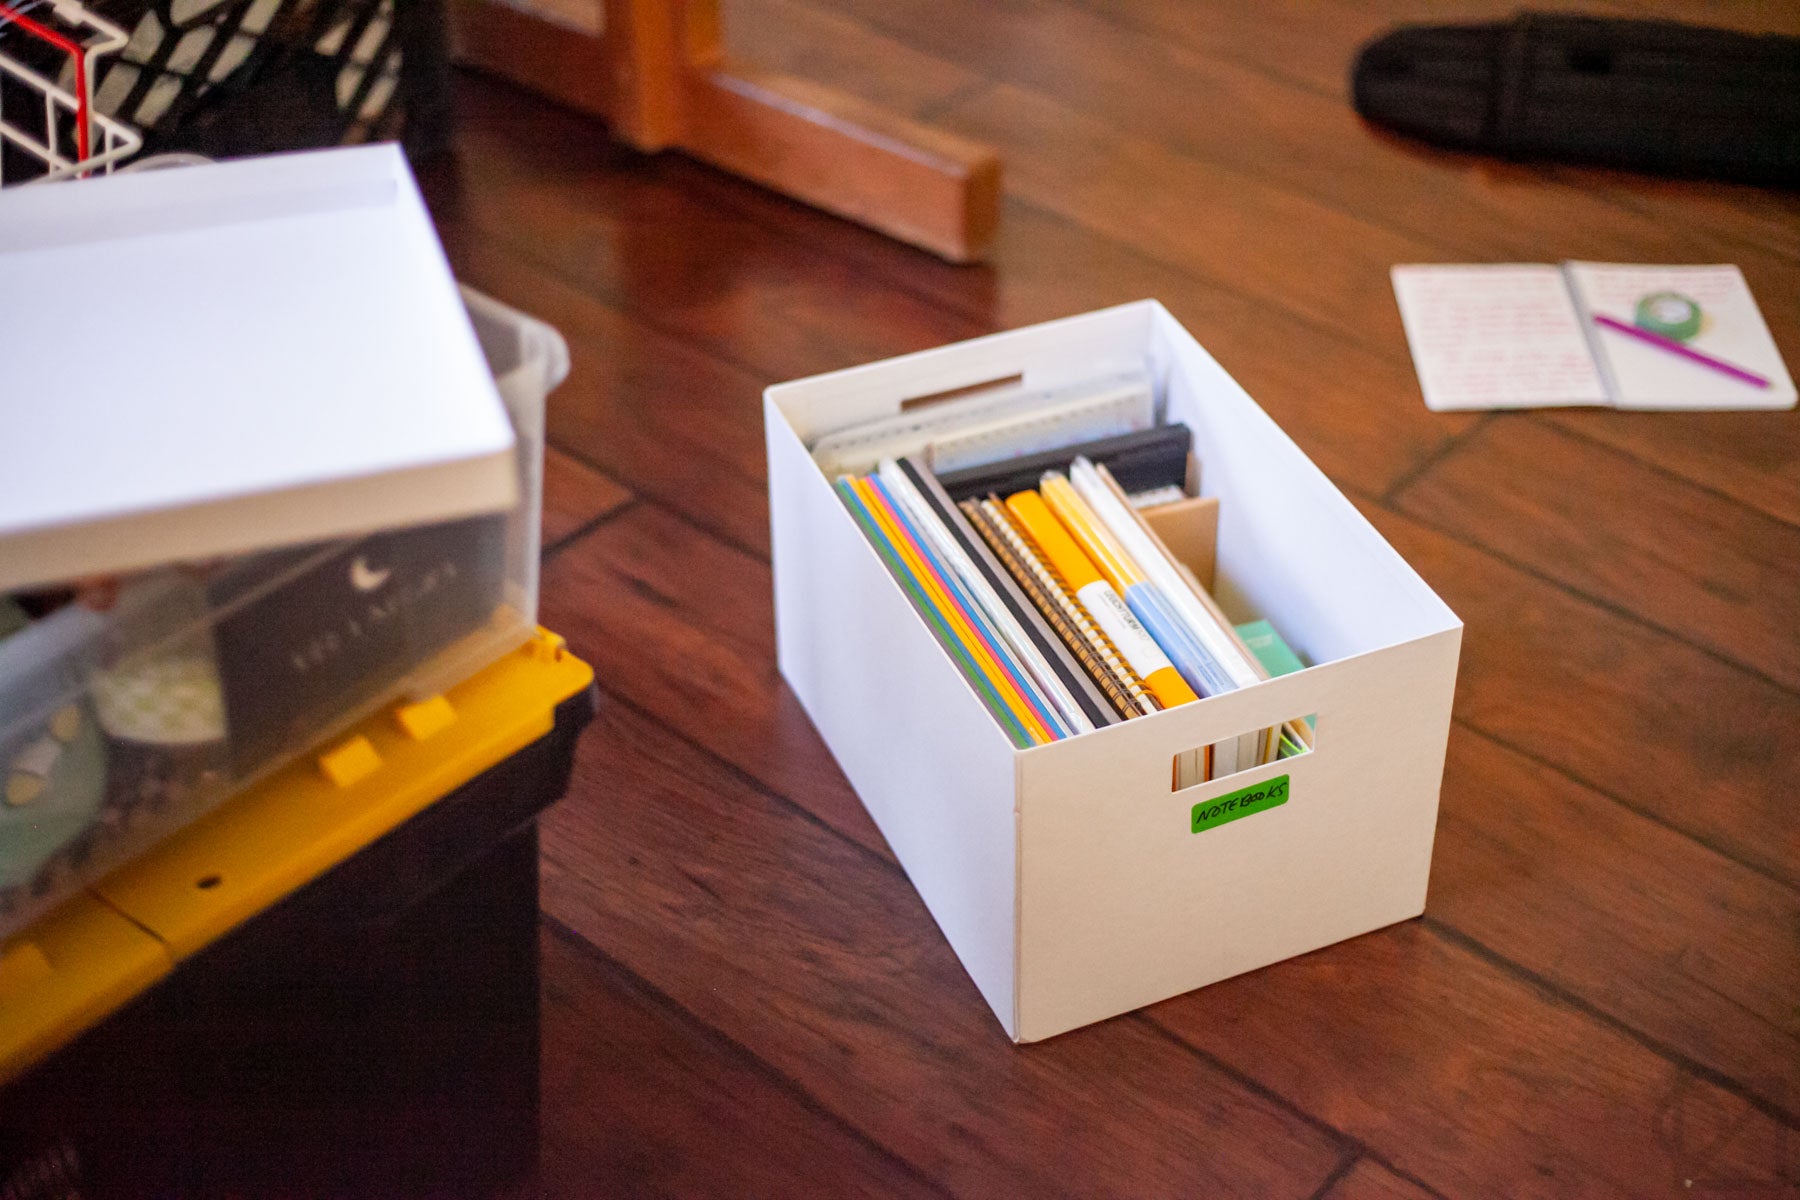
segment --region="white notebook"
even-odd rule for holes
[[[1560,265],[1406,265],[1392,268],[1393,285],[1426,403],[1434,411],[1588,405],[1657,410],[1783,409],[1795,407],[1796,389],[1741,272],[1732,265],[1668,266],[1571,262]]]
[[[0,590],[508,509],[517,499],[513,432],[404,157],[395,146],[369,146],[9,189],[0,199]]]

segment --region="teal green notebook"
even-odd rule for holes
[[[1304,669],[1304,664],[1267,620],[1258,620],[1236,626],[1237,634],[1255,655],[1259,662],[1272,678]]]
[[[1269,622],[1264,619],[1236,626],[1234,630],[1272,678],[1302,670],[1306,666]],[[1284,732],[1278,757],[1287,758],[1305,752]],[[1316,717],[1304,717],[1309,730],[1316,728]]]

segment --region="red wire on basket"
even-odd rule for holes
[[[90,123],[86,52],[84,47],[69,37],[40,23],[8,4],[0,3],[0,25],[11,23],[71,55],[75,65],[75,92],[77,107],[77,162],[85,161],[90,155]]]

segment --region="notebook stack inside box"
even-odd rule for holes
[[[919,613],[1016,747],[1039,745],[1251,685],[1269,674],[1240,638],[1194,571],[1158,534],[1154,523],[1216,520],[1216,508],[1183,509],[1198,483],[1191,433],[1184,424],[1160,424],[1149,373],[1139,370],[1033,391],[1013,382],[945,398],[823,436],[811,448],[823,471],[859,466],[876,456],[871,473],[838,473],[833,485]],[[1263,765],[1310,748],[1311,728],[1296,720],[1185,753],[1171,765],[1178,789]]]

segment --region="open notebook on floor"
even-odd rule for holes
[[[1736,266],[1665,266],[1571,262],[1563,264],[1413,265],[1392,268],[1393,284],[1427,406],[1435,411],[1587,405],[1654,410],[1782,409],[1795,407],[1796,390],[1748,286]]]

